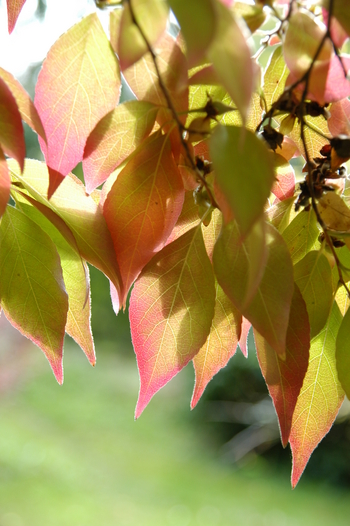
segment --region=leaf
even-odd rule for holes
[[[175,108],[178,113],[185,112],[188,106],[187,69],[187,62],[185,57],[176,41],[169,34],[165,33],[157,44],[157,60],[162,80],[172,99]],[[167,107],[167,102],[159,85],[158,78],[151,55],[148,53],[138,62],[124,72],[125,79],[135,95],[140,100]]]
[[[118,106],[104,117],[101,120],[96,126],[88,138],[86,144],[84,152],[83,168],[86,187],[88,193],[104,182],[117,166],[122,163],[137,146],[148,136],[152,129],[159,108],[150,103],[139,101],[130,101]]]
[[[0,76],[7,85],[16,101],[21,117],[32,129],[46,141],[45,131],[44,130],[40,118],[34,105],[29,95],[19,82],[7,71],[0,67]]]
[[[200,219],[198,213],[198,207],[195,203],[192,192],[185,192],[184,204],[182,210],[172,231],[166,243],[167,245],[183,235],[189,230],[196,226],[200,223]]]
[[[215,37],[210,46],[207,53],[209,60],[213,63],[214,69],[220,81],[232,98],[240,112],[242,116],[243,122],[245,122],[252,95],[255,85],[255,69],[250,55],[250,51],[244,36],[232,13],[223,5],[219,2],[216,3],[217,23],[217,27]]]
[[[43,350],[59,383],[63,383],[62,352],[68,306],[68,298],[63,281],[60,260],[54,244],[49,237],[32,221],[21,212],[9,205],[0,223],[0,297],[3,310],[10,322],[23,334],[30,339]]]
[[[262,214],[274,180],[274,172],[270,155],[264,144],[251,131],[241,128],[230,126],[217,126],[210,140],[210,152],[216,175],[217,183],[224,194],[230,206],[241,231],[242,237],[246,236],[252,226]]]
[[[113,242],[101,210],[92,197],[86,194],[83,184],[73,176],[66,177],[61,186],[50,200],[46,198],[49,181],[49,174],[45,164],[37,161],[27,159],[22,177],[19,172],[17,165],[12,161],[7,162],[12,176],[23,184],[24,188],[39,202],[51,209],[64,221],[73,234],[82,257],[103,272],[113,282],[120,295],[121,291],[121,281],[119,268],[114,251]],[[60,229],[61,233],[69,243],[70,241],[65,231]],[[57,223],[55,227],[60,228]]]
[[[0,145],[2,149],[7,156],[15,158],[23,171],[25,151],[24,133],[21,118],[16,101],[9,88],[3,79],[0,77]]]
[[[295,197],[275,202],[272,206],[268,208],[267,213],[267,217],[270,223],[281,233],[287,228],[295,214],[294,207]]]
[[[350,310],[347,311],[340,325],[339,330],[336,341],[336,350],[335,354],[336,360],[336,365],[338,377],[342,387],[344,390],[347,397],[349,398],[350,392],[350,364],[349,341],[350,317]]]
[[[179,23],[181,28],[181,32],[185,40],[186,44],[187,57],[190,67],[198,64],[203,57],[214,36],[216,27],[216,14],[215,5],[212,0],[193,0],[189,3],[182,0],[169,0],[169,4]]]
[[[0,220],[6,209],[8,202],[10,198],[10,187],[11,183],[7,165],[5,157],[3,152],[0,147]]]
[[[317,60],[313,62],[314,57],[317,51],[321,41],[324,36],[326,29],[321,27],[307,14],[297,10],[289,19],[287,30],[285,35],[283,49],[285,62],[291,73],[292,77],[292,82],[301,78],[313,63],[312,71],[309,77],[309,81],[308,88],[313,97],[319,104],[323,105],[325,101],[324,95],[326,86],[328,72],[333,49],[331,41],[326,39],[321,50],[318,55]]]
[[[305,303],[297,286],[295,286],[292,300],[286,340],[286,359],[282,360],[260,334],[254,331],[258,360],[278,417],[283,447],[287,445],[290,433],[293,414],[308,366],[310,342],[310,327]]]
[[[240,338],[238,343],[242,353],[246,359],[248,356],[248,338],[250,329],[252,325],[251,324],[246,318],[242,317],[241,332]]]
[[[296,264],[294,268],[294,278],[302,294],[308,310],[312,338],[319,334],[326,323],[332,305],[333,297],[331,268],[327,258],[322,252],[316,250],[307,253],[305,257]]]
[[[8,30],[9,34],[11,34],[16,24],[19,15],[21,11],[26,0],[7,0],[8,25]]]
[[[138,363],[141,385],[135,416],[138,418],[154,394],[185,366],[198,352],[206,340],[209,333],[214,313],[215,295],[214,278],[211,265],[204,246],[200,225],[198,225],[159,252],[145,268],[135,284],[131,294],[129,312],[132,339]]]
[[[242,316],[225,294],[220,286],[216,281],[216,290],[215,309],[210,332],[205,343],[193,359],[195,374],[195,385],[192,397],[191,404],[192,409],[196,406],[206,387],[209,382],[222,368],[226,366],[230,358],[235,354],[239,340],[240,334]]]
[[[350,17],[349,6],[347,0],[338,0],[333,4],[332,14],[338,21],[350,37]],[[329,7],[329,0],[322,0],[322,3],[327,10]]]
[[[289,71],[286,65],[283,54],[283,47],[279,44],[275,49],[272,54],[264,76],[264,82],[263,86],[264,96],[267,105],[267,109],[270,109],[273,103],[277,101],[282,94],[285,88],[285,83],[289,73]]]
[[[18,207],[22,212],[39,226],[50,238],[54,243],[59,255],[61,263],[65,288],[69,298],[69,306],[65,330],[76,342],[83,350],[92,365],[95,365],[96,361],[95,352],[90,323],[91,312],[90,303],[90,295],[89,272],[87,265],[82,261],[80,255],[53,225],[40,211],[26,202],[25,198],[16,194],[16,203]]]
[[[275,162],[275,166],[276,176],[277,179],[272,188],[271,191],[279,200],[283,200],[293,196],[295,191],[295,176],[293,168],[281,155],[275,154],[274,158]]]
[[[169,12],[169,8],[164,0],[133,0],[132,5],[134,15],[138,25],[138,27],[134,22],[128,2],[124,4],[120,22],[117,42],[114,41],[113,35],[111,35],[111,43],[119,58],[121,70],[123,71],[139,60],[148,50],[146,43],[139,29],[139,27],[146,38],[149,45],[153,49],[157,42],[165,31]]]
[[[350,102],[347,98],[332,104],[330,110],[331,115],[327,122],[329,130],[333,137],[341,134],[350,135]]]
[[[250,5],[243,2],[234,2],[232,5],[232,10],[233,14],[237,17],[242,17],[252,33],[254,33],[264,22],[266,18],[266,15],[263,9],[263,5]]]
[[[184,199],[184,191],[181,177],[172,158],[170,144],[166,136],[158,135],[150,137],[130,160],[118,176],[104,203],[103,213],[112,237],[124,287],[124,294],[121,298],[121,302],[125,304],[127,294],[132,284],[142,269],[165,244],[180,214]]]
[[[294,412],[291,431],[289,439],[293,455],[292,486],[295,487],[314,449],[330,429],[335,419],[344,397],[344,393],[337,376],[335,353],[335,342],[342,318],[336,303],[334,302],[325,326],[319,334],[311,341],[309,365]]]
[[[330,142],[325,138],[330,135],[326,119],[322,116],[314,118],[312,117],[305,117],[305,121],[306,125],[304,129],[305,142],[310,158],[319,157],[320,151],[324,145]],[[296,143],[300,152],[304,153],[304,146],[301,137],[300,124],[294,126],[293,130],[290,134],[290,138]],[[308,127],[309,124],[312,128]]]
[[[344,69],[348,72],[350,69],[350,58],[346,56],[340,55],[340,57],[334,56],[332,57],[329,68],[324,96],[324,101],[327,103],[336,102],[349,96],[350,94],[350,82],[344,74]],[[342,61],[343,67],[340,65],[339,59]]]
[[[317,220],[314,212],[311,208],[309,211],[300,211],[283,232],[283,237],[288,247],[293,263],[294,264],[305,257],[308,252],[314,247],[320,233],[320,231],[317,226]]]
[[[335,192],[326,192],[319,200],[319,213],[326,226],[331,230],[347,232],[350,234],[350,210],[343,199]],[[350,238],[345,237],[344,241],[348,248],[350,248]]]
[[[118,101],[120,89],[120,78],[117,61],[97,16],[94,12],[70,29],[56,41],[49,52],[40,72],[36,87],[35,104],[44,127],[47,139],[47,147],[43,140],[39,141],[45,155],[50,174],[49,198],[65,176],[82,160],[86,141],[89,135],[101,118],[114,108]]]

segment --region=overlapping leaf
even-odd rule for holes
[[[274,404],[279,421],[283,447],[287,445],[291,428],[292,419],[297,400],[308,366],[310,342],[310,327],[305,303],[297,286],[295,286],[291,306],[286,342],[286,359],[282,361],[262,336],[255,331],[254,332],[258,358],[260,366]]]
[[[112,236],[124,287],[123,304],[125,301],[128,290],[142,269],[159,250],[163,247],[173,228],[180,214],[184,199],[184,191],[181,177],[172,158],[170,144],[166,136],[156,134],[146,141],[121,172],[109,193],[104,204],[103,213]]]
[[[138,363],[141,385],[135,416],[139,416],[155,393],[186,365],[198,352],[206,340],[209,333],[214,313],[215,295],[214,278],[211,265],[205,249],[200,225],[198,225],[166,247],[155,256],[145,268],[133,288],[129,308],[132,339]]]
[[[335,352],[336,339],[342,319],[338,306],[335,301],[326,324],[318,335],[311,342],[309,362],[308,368],[294,412],[291,431],[289,439],[293,455],[292,486],[295,487],[314,449],[330,429],[334,421],[344,397],[344,393],[337,376]]]
[[[338,0],[334,3],[332,13],[337,19],[348,35],[350,36],[350,17],[349,6],[347,0]],[[322,3],[327,10],[329,7],[329,0],[323,0]]]
[[[25,150],[24,133],[21,118],[16,101],[5,81],[0,77],[0,145],[5,154],[16,159],[20,166],[22,171],[24,166]]]
[[[257,219],[262,215],[266,201],[269,196],[274,179],[274,172],[270,155],[265,145],[249,130],[232,126],[218,126],[210,139],[210,153],[216,174],[216,180],[232,210],[234,216],[240,228],[243,238]]]
[[[350,100],[346,98],[333,104],[330,109],[331,116],[328,120],[328,128],[333,137],[342,134],[348,135],[350,132]]]
[[[20,13],[26,0],[7,0],[8,25],[8,30],[10,35],[11,34],[15,26]]]
[[[52,195],[62,180],[82,159],[87,137],[101,118],[114,108],[119,98],[120,86],[120,79],[117,60],[96,14],[91,14],[74,26],[57,40],[49,52],[41,70],[36,87],[35,104],[44,127],[47,139],[47,146],[41,139],[41,144],[50,172],[50,182],[49,195]]]
[[[295,280],[302,294],[308,310],[311,332],[311,338],[315,337],[322,329],[327,321],[332,304],[333,296],[331,267],[326,257],[322,252],[313,250],[307,253],[305,257],[296,264],[294,268],[294,274]]]
[[[139,101],[130,101],[120,105],[109,113],[99,122],[90,135],[85,145],[83,166],[86,188],[89,193],[98,186],[103,183],[116,167],[141,143],[144,138],[148,136],[152,129],[157,115],[158,107],[150,103]]]
[[[44,163],[27,159],[24,172],[22,178],[18,166],[13,161],[9,161],[9,165],[12,176],[23,184],[24,188],[40,203],[45,205],[52,210],[67,224],[74,236],[81,256],[108,276],[116,287],[120,295],[121,289],[121,282],[120,273],[114,250],[112,239],[101,210],[92,197],[87,195],[81,182],[73,176],[66,177],[61,186],[50,200],[46,198],[49,181],[49,176],[47,168]],[[60,229],[61,233],[69,243],[70,241],[65,231]],[[59,228],[58,224],[54,225]]]
[[[0,298],[2,307],[6,316],[17,329],[41,348],[47,357],[58,382],[63,383],[62,354],[63,343],[68,307],[68,299],[63,280],[60,259],[54,244],[46,233],[25,215],[14,207],[8,206],[0,224]]]
[[[11,183],[7,164],[5,158],[4,154],[0,146],[0,219],[5,211],[8,202],[10,197],[10,185]]]
[[[276,181],[273,186],[271,191],[281,201],[288,198],[293,196],[295,191],[295,176],[293,168],[282,156],[277,154],[274,159],[275,161]]]
[[[283,233],[283,237],[289,249],[293,263],[295,264],[300,260],[304,258],[309,251],[313,248],[319,236],[320,232],[317,226],[317,220],[314,212],[311,208],[309,211],[303,211],[297,214],[295,218],[290,223]]]

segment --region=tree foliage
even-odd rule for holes
[[[65,331],[73,337],[94,365],[95,353],[90,327],[89,261],[109,278],[114,311],[124,308],[131,288],[129,315],[141,386],[135,416],[139,416],[155,393],[192,360],[195,371],[195,385],[191,406],[195,407],[209,381],[228,361],[239,347],[245,355],[248,330],[253,327],[258,359],[278,416],[283,446],[290,444],[293,456],[292,485],[296,485],[312,452],[331,427],[345,395],[350,393],[349,303],[350,289],[350,192],[345,163],[350,159],[350,83],[348,79],[350,22],[347,0],[325,0],[313,3],[293,0],[257,0],[251,4],[226,0],[96,0],[97,8],[110,8],[110,32],[105,34],[96,12],[84,18],[58,39],[47,54],[37,81],[34,103],[13,75],[0,68],[0,298],[2,311],[14,326],[43,350],[59,383],[63,382],[62,351]],[[22,119],[37,133],[46,162],[26,160]],[[9,33],[13,30],[25,0],[7,0]],[[137,99],[119,104],[122,75]],[[85,186],[70,171],[82,161]]]

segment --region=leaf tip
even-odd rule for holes
[[[60,173],[52,168],[48,167],[49,171],[50,179],[49,177],[48,195],[48,199],[49,201],[63,181],[65,177]]]

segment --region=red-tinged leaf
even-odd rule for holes
[[[277,46],[272,55],[265,73],[263,90],[268,110],[272,105],[273,103],[277,101],[282,94],[285,88],[285,83],[289,73],[289,71],[286,65],[283,54],[283,49],[282,45]]]
[[[297,286],[295,286],[291,306],[286,342],[286,359],[282,361],[262,336],[254,331],[258,360],[277,413],[283,446],[286,447],[289,439],[293,414],[308,366],[310,342],[310,327],[305,303]]]
[[[311,341],[309,363],[306,375],[295,407],[289,441],[291,446],[293,457],[292,486],[295,487],[314,449],[330,429],[335,419],[344,397],[344,393],[337,376],[335,352],[336,339],[342,318],[335,301],[326,324],[318,336]]]
[[[337,48],[340,50],[344,43],[349,37],[345,30],[334,16],[334,12],[333,14],[330,26],[330,31],[332,40]],[[322,8],[322,13],[325,25],[327,26],[329,17],[327,9]],[[329,8],[329,2],[327,6]]]
[[[169,4],[177,19],[181,28],[181,32],[184,37],[186,43],[188,63],[190,67],[198,64],[203,57],[214,36],[216,27],[216,12],[213,0],[193,0],[189,3],[182,0],[169,0]]]
[[[303,259],[310,250],[313,249],[320,233],[320,231],[317,226],[317,221],[315,213],[312,208],[308,211],[299,212],[296,216],[290,223],[283,233],[283,237],[288,247],[293,263],[294,264]]]
[[[15,26],[20,13],[26,0],[7,0],[8,25],[8,30],[9,34],[11,34]]]
[[[196,406],[206,387],[209,382],[222,368],[226,366],[230,358],[235,354],[239,340],[242,316],[226,295],[218,283],[216,283],[216,295],[214,315],[209,335],[205,343],[193,359],[195,374],[195,385],[192,397],[191,404],[192,409]]]
[[[322,329],[326,324],[333,301],[332,274],[330,265],[325,255],[319,251],[312,251],[307,253],[305,257],[296,264],[294,268],[294,273],[295,281],[299,288],[302,294],[308,310],[311,332],[311,338],[315,337]]]
[[[246,318],[242,317],[241,332],[240,338],[238,343],[242,353],[245,357],[246,359],[248,356],[248,337],[251,326],[252,326],[250,322]]]
[[[61,263],[65,288],[69,298],[69,306],[65,330],[76,342],[83,350],[91,364],[95,365],[96,361],[95,352],[90,323],[91,310],[90,305],[90,288],[89,271],[87,266],[82,260],[76,246],[74,248],[65,238],[41,212],[43,205],[37,208],[27,203],[35,201],[24,197],[23,194],[16,193],[15,198],[17,206],[22,212],[39,226],[50,238],[54,243],[59,255]]]
[[[171,243],[183,235],[189,230],[198,225],[200,221],[200,218],[198,212],[198,207],[195,202],[193,196],[193,192],[185,192],[184,203],[179,217],[166,243],[167,244]]]
[[[124,3],[123,10],[121,15],[117,41],[114,41],[114,35],[111,35],[111,40],[112,46],[118,55],[122,72],[143,57],[143,55],[148,52],[148,47],[138,27],[140,27],[149,44],[153,49],[160,38],[165,31],[169,12],[169,8],[164,0],[133,0],[132,7],[137,24],[134,23],[133,17],[128,3]]]
[[[264,207],[269,196],[275,178],[271,156],[264,143],[257,138],[254,133],[246,129],[232,126],[217,126],[210,140],[210,152],[216,175],[216,180],[232,210],[234,216],[240,228],[243,237],[247,234],[252,226],[263,213]]]
[[[314,118],[312,117],[305,117],[305,121],[306,125],[304,128],[304,134],[306,146],[307,147],[310,158],[319,157],[320,151],[324,145],[330,142],[325,138],[329,136],[327,121],[323,116]],[[302,140],[301,140],[300,123],[296,123],[290,135],[290,137],[298,147],[299,151],[304,155],[304,146]],[[311,127],[307,126],[309,123]]]
[[[125,304],[127,294],[132,284],[142,269],[165,244],[180,214],[184,199],[184,191],[181,177],[172,158],[170,144],[166,136],[157,134],[150,137],[132,158],[118,176],[104,203],[103,213],[112,236],[124,287],[124,293],[120,303]]]
[[[17,105],[16,101],[5,81],[0,77],[0,145],[5,154],[16,159],[23,172],[25,153],[25,146],[24,135],[21,117]]]
[[[289,198],[283,201],[278,201],[273,204],[267,211],[267,217],[270,223],[281,233],[287,228],[291,221],[295,212],[294,208],[295,198]]]
[[[293,168],[281,155],[277,154],[275,156],[275,163],[276,177],[277,179],[271,190],[274,195],[281,201],[288,198],[293,196],[295,191],[295,176]]]
[[[289,319],[290,307],[294,287],[292,262],[286,245],[279,233],[270,225],[266,223],[266,243],[268,251],[268,258],[262,253],[261,261],[260,282],[256,281],[256,292],[250,303],[245,306],[242,301],[246,294],[245,289],[247,285],[250,263],[250,252],[248,244],[254,245],[253,229],[251,234],[244,243],[239,243],[240,233],[235,224],[232,223],[224,226],[214,250],[214,268],[218,281],[228,296],[235,305],[250,322],[257,331],[264,337],[277,353],[283,357],[285,352],[286,336]]]
[[[91,196],[86,194],[83,184],[72,175],[67,177],[52,198],[48,200],[46,196],[49,183],[49,175],[46,165],[40,162],[27,159],[24,172],[22,177],[16,164],[12,161],[8,162],[11,175],[17,180],[21,182],[24,187],[36,200],[52,210],[64,221],[73,234],[80,253],[83,258],[106,274],[116,287],[121,294],[121,277],[113,246],[113,242],[101,209]],[[57,223],[55,225],[68,242],[71,242],[64,229]]]
[[[94,129],[87,140],[84,153],[83,169],[87,192],[89,193],[105,181],[118,165],[127,158],[130,153],[147,137],[153,128],[156,117],[159,108],[150,103],[139,101],[130,101],[118,106],[104,117],[101,120]]]
[[[213,63],[214,69],[219,79],[230,95],[242,115],[243,122],[245,122],[250,102],[255,86],[256,72],[245,37],[230,10],[218,2],[216,3],[217,21],[217,26],[215,37],[210,46],[207,53],[209,60]]]
[[[332,15],[335,17],[346,32],[349,37],[350,35],[350,16],[348,0],[337,0],[333,4]],[[329,0],[322,0],[322,3],[327,10],[329,7]]]
[[[265,223],[262,221],[256,223],[248,236],[242,242],[242,237],[236,222],[232,222],[223,226],[221,232],[214,249],[213,259],[215,271],[218,281],[235,306],[243,313],[245,308],[256,294],[263,276],[268,255],[265,234]]]
[[[349,96],[350,94],[350,82],[344,74],[344,66],[345,71],[349,72],[350,68],[350,58],[342,55],[340,57],[343,67],[341,65],[337,56],[333,56],[331,60],[328,74],[324,96],[324,102],[329,103],[336,102]]]
[[[350,322],[350,310],[347,311],[341,323],[337,337],[336,342],[336,364],[338,377],[347,397],[350,398],[350,359],[349,344]],[[345,298],[348,300],[348,297]]]
[[[43,140],[39,140],[49,169],[53,174],[65,176],[82,160],[85,144],[89,135],[101,118],[114,108],[118,102],[120,89],[120,78],[117,61],[102,27],[96,14],[91,14],[70,29],[56,41],[49,52],[39,75],[36,87],[35,104],[44,127],[47,139],[47,147]]]
[[[19,82],[7,71],[0,67],[0,76],[10,89],[15,99],[22,119],[40,136],[46,141],[45,131],[44,130],[40,118],[34,105],[29,95]]]
[[[320,44],[327,28],[322,28],[307,14],[297,10],[290,18],[285,36],[283,48],[285,62],[292,75],[291,82],[301,78],[313,62],[313,66],[309,81],[309,93],[312,94],[313,98],[322,105],[325,101],[324,97],[329,67],[333,49],[331,41],[326,39],[316,61],[312,62]]]
[[[10,322],[22,333],[42,349],[48,359],[57,380],[61,384],[63,380],[62,357],[63,342],[68,308],[68,298],[63,281],[60,260],[55,246],[50,237],[25,215],[15,208],[8,206],[0,224],[0,297],[3,310]]]
[[[179,112],[185,112],[188,106],[187,71],[187,61],[180,47],[174,38],[165,33],[156,46],[156,54],[161,77],[172,98],[175,109]],[[159,85],[158,78],[151,55],[148,53],[139,61],[123,73],[125,78],[133,92],[139,100],[147,101],[157,105],[168,106]]]
[[[10,187],[11,183],[7,164],[4,155],[0,147],[0,219],[5,212],[10,196]]]
[[[349,135],[350,131],[350,101],[346,98],[332,104],[330,110],[331,117],[327,120],[329,131],[332,136],[337,136],[341,134]]]
[[[212,268],[204,246],[200,224],[160,251],[145,268],[132,290],[129,310],[132,339],[138,363],[141,385],[135,416],[138,418],[154,394],[185,366],[197,353],[205,342],[209,333],[214,313],[215,295],[215,286]]]

